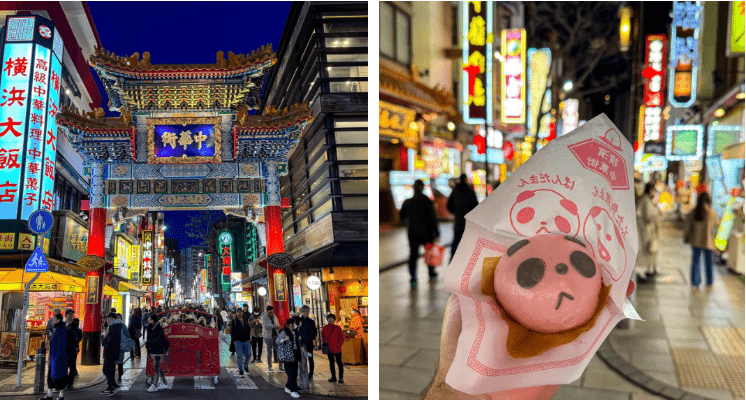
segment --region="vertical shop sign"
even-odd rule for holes
[[[287,301],[286,278],[284,274],[280,272],[275,272],[273,275],[274,282],[275,298],[276,301]]]
[[[688,108],[696,99],[696,90],[698,63],[698,44],[701,6],[699,1],[674,1],[671,40],[671,56],[669,62],[669,101],[674,108]]]
[[[527,53],[528,62],[527,75],[528,80],[527,109],[527,125],[530,131],[530,136],[536,136],[538,131],[540,137],[545,138],[548,134],[548,124],[550,116],[543,116],[540,124],[542,129],[540,131],[536,123],[536,116],[548,112],[551,107],[551,91],[546,88],[552,84],[548,80],[549,71],[551,67],[551,50],[547,48],[535,49],[537,48],[530,48]],[[544,96],[544,101],[542,105],[542,96]]]
[[[463,70],[462,74],[463,90],[463,110],[464,122],[468,124],[492,124],[492,106],[493,88],[492,75],[493,33],[492,29],[493,21],[492,2],[474,1],[462,1],[462,32],[464,32],[462,40],[462,56]]]
[[[526,66],[526,37],[524,29],[511,29],[502,31],[501,40],[501,47],[505,60],[502,64],[501,77],[501,121],[506,124],[521,124],[525,122],[526,116],[526,78],[525,74]]]
[[[99,282],[100,276],[88,276],[86,279],[86,304],[97,304],[99,297]]]
[[[143,251],[142,256],[142,266],[140,274],[141,278],[141,282],[143,286],[148,285],[153,285],[153,230],[144,230],[142,234],[142,247]]]
[[[572,131],[578,127],[579,115],[579,100],[570,98],[564,100],[564,106],[563,113],[562,117],[563,121],[562,135],[566,134]]]
[[[219,235],[220,249],[220,254],[222,270],[222,278],[221,282],[223,285],[224,292],[230,292],[230,286],[232,267],[232,235],[228,232],[224,232]],[[228,283],[228,288],[226,289],[225,283]]]
[[[745,32],[745,11],[746,6],[745,1],[732,1],[730,5],[730,16],[728,28],[728,39],[727,56],[732,57],[738,55],[743,55],[745,50],[745,40],[744,36]]]
[[[664,78],[665,76],[664,68],[666,60],[666,35],[647,35],[646,40],[645,67],[642,74],[645,80],[643,94],[643,102],[645,106],[644,120],[642,121],[643,127],[643,142],[654,141],[659,141],[662,135],[663,123],[664,90],[665,86]]]
[[[132,245],[132,252],[131,256],[132,256],[130,265],[131,267],[127,277],[134,283],[138,283],[140,280],[139,270],[138,266],[140,266],[140,253],[141,245]]]

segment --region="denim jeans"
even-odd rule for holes
[[[242,342],[240,341],[235,341],[236,350],[237,356],[237,364],[241,373],[245,370],[248,371],[248,364],[251,358],[251,346],[249,341]]]
[[[152,357],[154,365],[155,373],[152,385],[157,388],[158,386],[159,377],[166,386],[167,382],[165,376],[162,369],[163,354],[151,354],[150,356]]]
[[[267,363],[269,368],[272,368],[272,361],[273,355],[279,366],[280,362],[277,359],[276,346],[275,341],[277,337],[264,337],[264,341],[266,346]]]
[[[713,283],[713,273],[712,250],[693,247],[693,252],[691,272],[691,281],[693,286],[697,287],[701,283],[700,262],[701,254],[704,252],[706,285],[710,287]]]

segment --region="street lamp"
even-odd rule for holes
[[[566,92],[568,92],[572,90],[573,88],[573,84],[571,80],[567,80],[563,85],[563,90]]]

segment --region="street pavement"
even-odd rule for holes
[[[711,290],[692,290],[689,281],[691,250],[682,240],[681,224],[669,216],[662,224],[661,251],[658,256],[659,274],[651,282],[638,284],[635,297],[638,312],[646,321],[632,323],[628,329],[616,328],[608,338],[615,352],[641,371],[661,382],[704,398],[725,399],[744,399],[744,285],[740,278],[721,266],[715,269],[715,282]],[[438,359],[442,318],[449,294],[443,290],[443,267],[439,267],[440,280],[427,282],[427,270],[420,258],[418,270],[420,286],[415,290],[409,289],[409,274],[405,263],[380,273],[380,288],[385,289],[380,298],[380,399],[419,399],[434,375]],[[595,355],[580,379],[561,388],[553,399],[664,399],[630,382]],[[393,230],[379,235],[381,246],[381,265],[393,265],[406,260],[408,248],[402,245],[401,231]]]
[[[275,374],[267,374],[266,357],[264,364],[250,364],[250,373],[243,378],[239,377],[235,356],[231,356],[229,350],[229,337],[221,333],[220,350],[220,359],[221,369],[217,384],[213,384],[213,376],[175,377],[166,377],[170,388],[151,393],[147,392],[148,385],[145,370],[147,361],[144,347],[142,352],[143,358],[126,361],[120,391],[109,398],[100,392],[108,387],[101,371],[101,366],[78,366],[81,375],[76,381],[76,385],[79,389],[65,392],[65,398],[70,400],[81,399],[188,399],[293,399],[284,389],[286,375],[279,372],[275,364]],[[302,399],[327,399],[331,397],[358,398],[367,398],[367,367],[365,371],[365,381],[361,382],[362,373],[360,368],[355,372],[345,367],[345,382],[351,381],[351,384],[338,385],[326,382],[329,377],[327,359],[317,356],[315,379],[310,390],[300,393]],[[24,393],[17,395],[0,392],[0,399],[8,396],[14,399],[38,399],[42,396],[31,394],[31,389],[26,389]],[[27,369],[21,377],[30,384],[33,380],[34,369]],[[0,387],[8,380],[15,382],[15,375],[0,382]],[[363,386],[365,391],[363,396],[358,395]],[[324,393],[318,387],[327,389]]]

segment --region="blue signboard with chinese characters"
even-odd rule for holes
[[[178,125],[157,125],[154,127],[155,139],[155,152],[157,158],[185,157],[189,158],[202,156],[205,157],[211,157],[215,155],[214,137],[214,126],[205,124],[200,125],[192,124],[182,126]]]
[[[6,21],[6,33],[3,37],[2,69],[0,75],[0,177],[0,219],[27,220],[32,212],[40,208],[54,209],[53,189],[56,152],[56,127],[54,123],[59,97],[61,66],[59,59],[63,51],[63,42],[51,21],[38,16],[7,16]],[[52,46],[56,46],[56,53],[52,54]],[[50,90],[56,83],[56,90]]]

